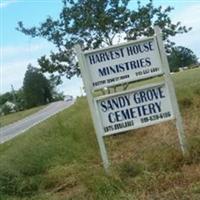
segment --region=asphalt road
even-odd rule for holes
[[[63,110],[71,106],[74,102],[73,100],[71,101],[60,101],[49,104],[48,106],[34,114],[27,117],[19,121],[4,127],[0,128],[0,143],[3,143],[13,138],[29,129],[34,126],[50,117]]]

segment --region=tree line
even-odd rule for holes
[[[11,92],[7,92],[4,94],[0,95],[0,108],[1,114],[7,114],[11,112],[21,111],[27,109],[38,106],[47,104],[48,103],[55,101],[62,100],[64,99],[64,94],[56,91],[56,87],[57,83],[55,79],[56,78],[50,77],[48,80],[41,71],[37,68],[32,66],[33,65],[28,65],[28,67],[24,77],[23,83],[23,87],[18,90],[15,91],[13,88]]]

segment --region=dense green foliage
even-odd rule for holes
[[[75,57],[75,53],[73,49],[74,45],[78,43],[83,45],[85,49],[93,49],[114,44],[121,41],[134,40],[144,36],[150,36],[154,34],[153,27],[155,25],[159,25],[163,32],[163,38],[166,43],[166,48],[170,49],[174,43],[170,42],[169,37],[181,33],[189,32],[190,28],[183,27],[180,22],[174,23],[170,19],[169,15],[173,8],[169,6],[165,8],[161,6],[155,7],[152,0],[148,0],[150,1],[144,5],[138,0],[136,4],[136,9],[133,9],[133,6],[129,6],[131,0],[63,0],[63,7],[57,21],[49,17],[37,27],[25,28],[22,22],[19,22],[17,29],[27,35],[34,37],[42,37],[55,44],[57,49],[56,53],[52,52],[49,57],[43,56],[38,60],[42,71],[52,73],[57,72],[58,76],[57,77],[64,75],[68,78],[71,78],[74,74],[79,75],[80,71]]]
[[[50,83],[46,77],[36,68],[35,68],[30,65],[29,65],[24,77],[23,86],[24,96],[26,104],[26,107],[29,108],[40,105],[43,105],[47,103],[52,101],[52,97]]]
[[[33,128],[26,133],[4,144],[0,145],[0,199],[5,200],[113,200],[147,200],[151,199],[174,200],[199,200],[200,194],[200,131],[199,122],[200,114],[199,110],[200,96],[200,69],[193,69],[186,72],[175,73],[173,76],[183,117],[190,148],[190,158],[183,158],[180,151],[180,147],[176,130],[172,122],[164,123],[146,128],[134,130],[126,134],[118,134],[114,136],[106,138],[106,144],[109,154],[109,158],[112,163],[111,167],[110,176],[106,176],[103,170],[95,134],[90,116],[86,98],[79,98],[72,107],[62,112]]]
[[[1,113],[3,113],[5,115],[9,114],[12,110],[8,105],[5,104],[1,106]]]
[[[25,108],[24,94],[22,89],[20,89],[16,91],[13,88],[12,92],[7,92],[1,95],[0,96],[0,114],[4,114],[4,115],[8,114],[13,111],[17,111],[24,110]],[[8,104],[7,106],[6,102],[9,102],[14,104],[15,106],[13,110]]]
[[[178,71],[180,67],[181,68],[194,64],[196,64],[198,63],[198,59],[194,53],[193,52],[193,51],[185,47],[179,46],[176,47],[173,47],[169,56],[168,57],[170,68],[171,71]]]
[[[65,95],[61,92],[56,91],[57,82],[57,78],[51,77],[47,79],[38,68],[35,68],[30,65],[29,65],[25,75],[24,80],[23,86],[22,88],[18,90],[14,90],[13,87],[11,92],[7,92],[1,95],[0,96],[0,114],[6,115],[12,112],[25,110],[25,109],[40,105],[43,105],[50,102],[55,101],[64,100]],[[12,109],[11,110],[10,106],[6,105],[6,101],[14,104],[16,108]]]
[[[12,93],[8,92],[5,93],[1,95],[0,96],[0,105],[2,105],[6,103],[8,101],[13,101],[13,97]]]
[[[25,105],[24,104],[24,96],[23,91],[24,90],[20,89],[15,91],[14,90],[11,92],[7,92],[1,95],[0,96],[0,106],[3,106],[7,101],[15,103],[18,109],[19,110],[23,110]]]

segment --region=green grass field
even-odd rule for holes
[[[0,127],[2,127],[15,122],[20,120],[40,110],[46,106],[40,106],[38,107],[37,107],[26,110],[14,113],[13,113],[3,116],[0,117]]]
[[[78,99],[74,105],[46,121],[31,129],[26,133],[4,144],[0,145],[0,200],[200,200],[200,128],[199,124],[200,120],[200,69],[195,69],[173,74],[173,77],[182,114],[189,148],[190,156],[184,159],[181,153],[176,130],[173,122],[166,122],[158,125],[131,131],[126,134],[120,134],[106,138],[106,143],[111,163],[110,176],[105,175],[100,158],[99,151],[86,99],[83,97]]]

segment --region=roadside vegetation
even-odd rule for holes
[[[33,108],[22,111],[17,112],[15,113],[11,113],[7,115],[3,116],[0,117],[0,128],[2,127],[18,121],[25,118],[26,117],[37,112],[38,111],[44,108],[46,106],[40,106]]]
[[[7,92],[3,94],[0,94],[0,116],[4,116],[8,114],[21,111],[40,106],[48,104],[48,103],[60,100],[63,100],[65,96],[62,92],[58,92],[56,89],[57,84],[59,83],[57,79],[51,76],[48,80],[41,71],[37,68],[29,64],[23,80],[23,87],[18,90],[14,90],[14,87],[12,86],[11,92]],[[22,114],[18,112],[19,116]],[[18,116],[16,115],[18,114],[14,115],[12,116]],[[26,112],[29,113],[29,111]]]
[[[152,199],[177,200],[200,200],[200,129],[199,125],[200,117],[200,69],[193,69],[173,74],[175,84],[185,128],[190,154],[188,158],[183,158],[181,153],[176,130],[173,122],[168,122],[145,128],[131,131],[126,134],[120,134],[106,138],[106,143],[111,163],[110,176],[105,174],[102,166],[95,134],[92,123],[88,107],[86,97],[79,98],[73,106],[31,129],[26,133],[4,144],[0,145],[0,200],[93,200],[148,200]]]

